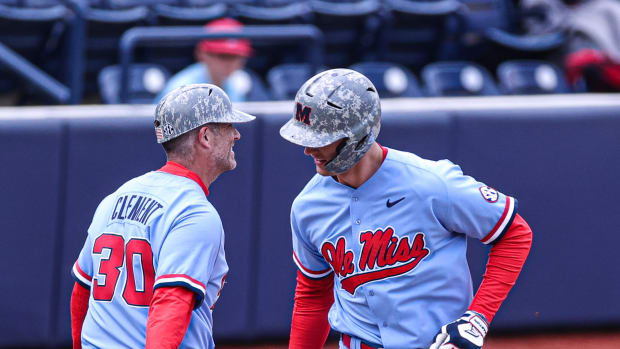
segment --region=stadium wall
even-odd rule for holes
[[[384,146],[410,151],[431,159],[447,158],[460,165],[464,172],[520,200],[518,212],[527,219],[534,231],[534,244],[522,275],[492,324],[495,330],[520,330],[544,328],[577,328],[620,325],[620,310],[616,297],[620,294],[617,259],[620,236],[617,226],[620,166],[620,95],[493,97],[402,99],[383,102],[384,119],[379,141]],[[166,161],[162,148],[156,144],[152,124],[153,106],[80,106],[72,107],[42,107],[0,108],[1,184],[0,219],[0,276],[0,346],[64,346],[70,344],[69,299],[73,283],[69,272],[84,241],[90,220],[99,201],[129,178],[160,167]],[[213,314],[216,341],[288,337],[296,271],[290,255],[289,204],[314,172],[312,162],[304,156],[301,149],[283,140],[277,132],[294,108],[291,102],[237,104],[240,109],[259,116],[256,122],[239,126],[243,138],[234,146],[239,168],[223,175],[211,186],[209,198],[220,212],[226,232],[226,251],[231,273]],[[468,255],[475,285],[480,282],[488,250],[478,242],[470,241]]]

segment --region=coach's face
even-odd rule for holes
[[[345,140],[341,139],[322,147],[316,148],[306,147],[304,150],[304,154],[311,156],[313,158],[316,168],[317,173],[324,176],[335,176],[336,174],[325,169],[325,166],[338,155],[337,149],[340,144]]]
[[[216,168],[221,171],[221,173],[232,170],[236,167],[236,162],[234,150],[233,151],[234,144],[241,136],[238,130],[230,123],[222,123],[218,124],[211,124],[210,127],[213,138],[214,136],[213,157]]]

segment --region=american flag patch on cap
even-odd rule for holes
[[[163,139],[163,132],[161,127],[155,127],[155,129],[156,137],[158,141],[162,139]]]

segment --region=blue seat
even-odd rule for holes
[[[408,69],[398,64],[385,62],[363,62],[352,65],[350,68],[363,74],[371,80],[377,89],[381,98],[410,97],[420,97],[422,93],[417,79],[413,73]]]
[[[152,10],[155,16],[158,25],[202,25],[212,20],[227,16],[229,9],[227,4],[220,2],[193,0],[179,0],[172,3],[159,3],[153,6]]]
[[[553,51],[560,48],[565,43],[565,34],[561,31],[535,35],[529,35],[522,30],[522,22],[529,16],[525,13],[520,13],[513,6],[511,0],[461,0],[464,5],[463,10],[459,12],[462,23],[461,36],[461,58],[482,62],[487,66],[495,66],[500,62],[508,59],[523,58],[531,59],[544,57]]]
[[[260,76],[255,72],[248,68],[244,68],[235,72],[228,78],[231,84],[235,85],[237,90],[243,91],[244,100],[248,101],[265,101],[270,99],[270,95],[268,90]]]
[[[484,67],[472,62],[456,61],[450,62],[437,62],[426,65],[422,70],[421,75],[426,88],[427,95],[432,96],[462,96],[485,95],[495,95],[499,94],[497,87],[490,73]]]
[[[266,1],[251,3],[242,3],[235,5],[232,9],[233,15],[240,21],[245,24],[259,25],[264,24],[293,24],[306,23],[309,21],[310,9],[307,2],[283,1]]]
[[[450,47],[454,46],[449,24],[454,20],[456,12],[462,5],[456,0],[434,0],[430,1],[412,0],[385,0],[386,15],[385,22],[380,31],[378,43],[378,60],[387,61],[402,64],[417,71],[424,65],[434,61],[453,58],[450,54]]]
[[[85,95],[92,95],[98,93],[97,76],[104,67],[119,64],[119,42],[123,33],[134,26],[143,26],[149,24],[150,18],[150,13],[147,5],[138,5],[134,2],[119,0],[105,1],[91,0],[89,7],[85,10],[86,30],[85,56],[86,60],[85,71]],[[136,59],[141,59],[141,50],[136,51]]]
[[[135,64],[130,67],[129,74],[129,79],[128,96],[127,100],[129,104],[152,104],[154,97],[161,91],[171,74],[162,66],[153,64]],[[121,65],[114,65],[106,67],[99,73],[98,78],[99,90],[103,104],[120,104]]]
[[[380,3],[376,0],[337,1],[311,0],[310,4],[314,18],[313,24],[323,31],[325,42],[325,64],[329,67],[344,67],[359,61],[373,58],[372,56],[368,57],[368,53],[371,53],[376,40],[376,33],[380,23]]]
[[[536,94],[559,93],[567,93],[572,92],[562,72],[559,67],[552,63],[543,61],[525,60],[515,60],[503,62],[499,65],[497,71],[497,76],[500,87],[505,94]]]
[[[320,71],[314,71],[311,65],[306,63],[298,63],[296,64],[283,64],[275,66],[268,71],[267,76],[268,85],[273,99],[278,100],[290,100],[294,98],[299,88],[312,76]]]
[[[266,1],[257,1],[253,3],[243,3],[234,5],[231,11],[233,16],[238,20],[246,25],[274,25],[305,24],[310,23],[311,12],[310,8],[306,2],[296,2],[288,0],[268,0]],[[295,42],[269,41],[255,40],[253,43],[253,53],[252,58],[248,61],[247,66],[262,76],[266,76],[267,72],[270,68],[280,64],[287,63],[301,62],[305,61],[305,50],[301,49],[299,44]]]

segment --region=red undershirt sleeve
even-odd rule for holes
[[[327,338],[330,328],[327,315],[330,308],[334,301],[333,290],[334,280],[332,275],[322,279],[317,280],[308,278],[298,271],[297,276],[297,284],[295,294],[295,303],[293,312],[289,346],[289,349],[315,349],[322,348]]]
[[[521,216],[517,214],[514,219],[511,225],[502,238],[491,247],[485,273],[481,284],[468,310],[473,310],[484,315],[490,325],[493,318],[504,300],[515,283],[529,253],[532,241],[532,231],[528,224]]]
[[[90,293],[90,290],[76,282],[75,283],[71,297],[70,305],[71,321],[71,329],[73,345],[73,349],[81,349],[81,336],[82,326],[87,313]]]
[[[195,294],[186,288],[179,286],[172,287],[163,287],[156,289],[150,304],[146,333],[146,344],[145,349],[154,348],[178,348],[181,344],[190,322],[195,300]]]

